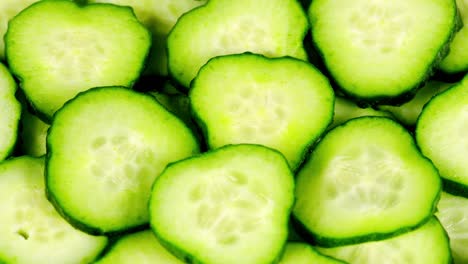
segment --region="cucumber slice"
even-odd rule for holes
[[[305,60],[307,56],[302,43],[308,28],[307,18],[299,2],[295,0],[258,0],[254,1],[248,0],[210,0],[207,4],[183,15],[178,21],[168,36],[168,65],[170,74],[187,89],[201,67],[211,58],[222,55],[243,53],[247,51],[273,57],[290,56]]]
[[[43,178],[44,172],[44,158],[35,158],[23,156],[5,161],[0,164],[0,210],[2,214],[0,218],[0,263],[23,263],[48,264],[52,263],[71,264],[79,263],[86,264],[92,262],[107,244],[107,238],[92,236],[75,229],[60,216],[46,198]]]
[[[182,264],[184,263],[166,250],[159,242],[151,230],[147,230],[125,235],[120,238],[104,256],[93,264],[123,264],[146,263],[177,264]]]
[[[468,128],[468,76],[459,83],[430,100],[423,110],[418,120],[416,127],[416,140],[423,154],[433,161],[444,181],[444,190],[450,193],[461,195],[468,197],[468,165],[466,158],[468,155],[467,149],[468,145],[468,139],[465,134]]]
[[[194,81],[189,95],[192,108],[197,121],[204,130],[209,148],[216,148],[227,144],[246,143],[252,143],[265,145],[278,150],[285,156],[293,170],[297,168],[303,159],[308,148],[325,130],[330,123],[333,115],[334,93],[326,77],[308,63],[297,59],[289,58],[267,58],[261,55],[247,54],[221,56],[211,60],[202,68]]]
[[[7,31],[8,25],[9,20],[15,16],[21,11],[30,5],[40,0],[2,0],[0,3],[0,36],[2,40]],[[0,41],[0,60],[4,61],[5,57],[5,46],[4,41]]]
[[[297,175],[296,184],[296,202],[293,214],[296,220],[305,230],[311,240],[323,246],[329,247],[383,239],[415,228],[431,217],[435,209],[441,188],[440,177],[431,162],[421,155],[416,146],[411,135],[400,125],[391,119],[383,117],[359,117],[333,129],[323,137]]]
[[[17,87],[15,81],[6,67],[0,63],[0,134],[0,162],[6,158],[13,152],[17,139],[18,127],[20,122],[21,112],[21,103],[16,99],[15,94]]]
[[[452,263],[449,245],[449,240],[445,231],[442,226],[436,218],[432,218],[425,224],[417,229],[390,239],[381,241],[331,248],[317,248],[320,252],[351,263],[362,264],[373,264],[377,263],[398,264],[404,263],[411,264],[448,264]]]
[[[47,132],[50,125],[44,122],[38,117],[32,114],[26,109],[22,112],[21,121],[22,129],[20,134],[21,138],[21,150],[25,155],[29,155],[35,157],[39,157],[46,154],[46,142]]]
[[[285,247],[284,253],[280,261],[279,260],[279,264],[336,264],[340,264],[346,263],[339,260],[323,255],[319,253],[308,244],[304,243],[288,242]]]
[[[104,87],[92,89],[82,93],[68,103],[56,113],[47,137],[48,155],[46,177],[46,184],[49,197],[59,211],[75,226],[93,234],[122,232],[139,227],[148,223],[148,212],[147,205],[152,183],[168,163],[190,156],[198,151],[198,143],[189,129],[177,118],[164,109],[153,97],[121,87]]]
[[[92,87],[119,85],[128,87],[132,86],[141,71],[151,43],[150,33],[138,22],[131,9],[107,4],[97,4],[80,6],[71,1],[61,0],[44,0],[36,3],[24,10],[10,22],[5,38],[7,60],[12,72],[21,80],[21,87],[24,91],[26,96],[36,110],[42,114],[44,118],[50,120],[55,112],[67,101],[79,93]]]
[[[467,250],[468,246],[468,199],[463,197],[451,195],[445,192],[442,192],[440,200],[437,207],[438,209],[436,215],[447,232],[450,239],[450,245],[454,262],[456,264],[468,263],[468,254]]]
[[[468,2],[465,0],[456,0],[456,2],[462,21],[465,26],[460,29],[455,35],[453,40],[450,45],[450,50],[447,56],[440,62],[439,68],[443,71],[447,73],[452,74],[468,71],[468,51],[466,47],[468,46]]]
[[[286,161],[280,153],[259,145],[230,145],[169,165],[154,183],[149,206],[151,227],[162,242],[175,254],[189,263],[274,263],[280,256],[288,235],[288,219],[294,199],[294,179]]]
[[[375,109],[371,107],[366,107],[362,108],[352,101],[340,96],[336,96],[335,99],[334,111],[333,122],[327,129],[331,129],[353,118],[365,116],[379,116],[392,118],[393,116],[389,112]]]
[[[308,12],[312,30],[312,37],[314,42],[321,54],[329,71],[344,93],[365,103],[398,102],[404,100],[432,74],[434,68],[447,52],[446,48],[454,32],[458,28],[457,21],[457,11],[454,0],[358,0],[354,1],[342,0],[314,0],[311,5]]]
[[[377,107],[382,110],[391,112],[395,118],[403,124],[409,127],[413,127],[416,125],[417,119],[422,111],[423,107],[432,97],[441,92],[449,88],[454,83],[449,83],[431,80],[430,80],[420,89],[410,101],[399,106],[383,105]]]
[[[155,74],[164,76],[168,74],[167,69],[167,54],[166,49],[167,37],[170,31],[177,21],[180,16],[189,11],[201,5],[205,4],[208,0],[122,0],[89,0],[88,3],[108,3],[126,6],[131,6],[139,20],[151,31],[153,43],[147,65],[144,74],[147,75]]]

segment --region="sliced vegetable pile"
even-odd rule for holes
[[[208,264],[325,263],[468,263],[468,35],[468,2],[461,0],[256,0],[74,0],[3,0],[0,6],[0,35],[4,36],[0,52],[0,263],[102,263],[204,263]]]

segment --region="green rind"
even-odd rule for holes
[[[285,155],[292,170],[297,171],[299,167],[303,162],[307,156],[310,149],[319,138],[326,130],[328,126],[332,123],[335,98],[332,88],[329,84],[329,80],[318,70],[312,65],[301,60],[292,57],[270,58],[262,55],[245,52],[247,53],[220,56],[211,58],[200,70],[196,78],[192,81],[189,93],[191,112],[192,116],[205,138],[209,148],[215,148],[219,146],[213,142],[212,135],[217,133],[211,133],[209,132],[216,129],[211,129],[207,123],[208,122],[214,123],[212,121],[207,121],[206,118],[202,117],[195,105],[193,97],[197,86],[201,81],[199,80],[204,72],[211,72],[213,67],[212,64],[219,63],[224,60],[233,64],[233,59],[239,58],[239,63],[246,63],[247,60],[251,60],[253,63],[258,61],[259,67],[271,62],[272,70],[277,69],[278,65],[283,62],[290,64],[289,67],[294,63],[302,69],[313,72],[317,75],[311,77],[317,84],[319,79],[328,85],[331,92],[328,97],[332,100],[329,110],[330,110],[329,120],[321,120],[323,124],[322,128],[316,127],[316,131],[303,131],[310,135],[309,139],[302,142],[301,150],[297,156],[291,156]],[[241,142],[245,143],[262,144],[272,148],[275,148],[281,152],[280,146],[274,146],[261,142],[255,141],[256,139],[252,137],[253,142]],[[264,75],[270,78],[276,78],[268,73]],[[278,78],[278,82],[285,81]],[[288,84],[284,84],[285,89],[287,88]],[[326,90],[323,86],[320,90]],[[322,113],[323,113],[325,109],[321,109]],[[227,144],[235,144],[231,142]],[[312,89],[311,85],[308,87]],[[282,140],[283,138],[277,139]]]
[[[346,84],[344,80],[338,80],[331,70],[333,67],[327,59],[314,38],[312,38],[312,43],[316,51],[321,58],[327,70],[326,74],[330,76],[339,91],[362,107],[375,106],[381,104],[398,106],[411,100],[419,89],[424,85],[424,83],[436,73],[441,62],[445,58],[449,52],[450,43],[451,43],[456,33],[463,27],[463,23],[454,2],[454,7],[453,26],[451,32],[447,36],[444,42],[440,47],[438,51],[434,56],[432,63],[428,65],[423,75],[417,80],[415,80],[415,84],[402,91],[398,94],[392,95],[363,96],[346,89]],[[313,5],[312,3],[307,11],[310,23],[312,26],[312,32],[314,32],[313,28],[314,24],[310,15]]]
[[[312,246],[306,243],[292,242],[288,242],[285,246],[285,250],[282,259],[280,259],[279,264],[340,264],[344,264],[347,262],[342,261],[326,255],[324,255],[315,250]]]
[[[263,54],[272,57],[292,56],[306,61],[307,56],[302,43],[308,29],[307,17],[298,0],[265,0],[252,2],[248,0],[237,1],[223,0],[211,0],[206,4],[182,15],[168,36],[168,70],[170,75],[185,88],[189,89],[191,82],[199,70],[209,59],[217,56],[247,52]],[[241,22],[245,32],[239,33],[233,30],[237,34],[230,34],[229,37],[236,36],[240,44],[224,43],[221,39],[212,39],[211,32],[204,32],[204,29],[226,24],[225,28],[218,28],[216,34],[229,32],[229,25]],[[273,27],[270,23],[276,23],[281,20],[282,26],[286,26],[283,32],[270,33],[263,27],[261,33],[255,32],[261,23],[249,21],[253,19],[261,19],[263,15],[269,19],[266,25],[272,29],[281,27]],[[266,44],[257,43],[268,38],[274,38],[269,43],[273,45],[269,51],[265,49]],[[211,47],[207,48],[207,44],[215,40],[222,42],[217,48]],[[286,25],[292,20],[297,21],[298,25]],[[241,46],[249,41],[254,47]],[[259,38],[257,40],[246,40],[247,36]],[[199,39],[197,43],[200,47],[194,48],[194,42]],[[239,18],[249,19],[248,22],[240,21]],[[284,14],[285,11],[291,11],[295,14]],[[189,58],[187,54],[192,55],[196,58]],[[286,43],[283,48],[280,43]],[[228,44],[234,47],[226,48]],[[250,17],[244,15],[249,12]],[[265,34],[262,39],[260,34]],[[201,52],[201,58],[197,58]],[[195,65],[183,65],[187,63]],[[211,23],[206,23],[209,19]]]
[[[334,237],[326,236],[312,230],[297,217],[295,211],[291,216],[291,220],[299,235],[306,241],[314,245],[319,245],[323,247],[328,247],[343,246],[347,245],[381,240],[396,236],[400,234],[408,232],[417,228],[427,222],[437,210],[437,204],[439,200],[442,189],[441,179],[438,178],[433,180],[435,180],[439,182],[436,192],[437,192],[426,215],[417,222],[403,224],[398,228],[388,232],[373,232],[362,235],[360,235],[349,237]],[[416,151],[415,153],[419,153],[420,162],[424,160],[427,164],[426,165],[432,168],[434,173],[438,175],[436,168],[432,164],[429,159],[421,154],[414,140],[412,140],[406,148],[410,148]],[[365,119],[369,120],[374,119],[388,120],[398,126],[402,126],[388,117],[379,117],[367,116],[365,117],[360,117],[352,119],[335,128],[343,127],[346,126],[352,122],[359,122]],[[315,147],[315,149],[323,142],[323,138]],[[310,157],[316,156],[313,149]],[[301,170],[306,166],[307,160],[301,168]],[[296,204],[298,199],[296,193]],[[405,137],[410,136],[409,132]],[[333,133],[332,129],[329,133]],[[405,131],[403,127],[400,128]]]
[[[9,22],[8,30],[4,37],[5,43],[6,59],[13,74],[18,79],[19,83],[35,113],[47,123],[51,122],[54,113],[67,101],[81,92],[93,87],[106,86],[119,86],[132,87],[139,77],[144,68],[151,44],[151,37],[149,32],[136,18],[131,8],[117,6],[110,4],[89,4],[83,5],[69,0],[43,0],[35,3],[22,11]],[[80,84],[70,82],[65,76],[63,80],[58,80],[56,76],[38,76],[36,72],[50,73],[53,63],[32,63],[34,58],[24,58],[24,50],[17,51],[19,43],[16,38],[23,34],[16,32],[30,28],[21,23],[31,23],[29,16],[45,16],[37,11],[43,8],[47,11],[54,10],[57,17],[62,14],[53,9],[63,8],[62,12],[68,12],[74,14],[81,12],[84,16],[96,9],[100,12],[104,9],[109,13],[115,12],[118,16],[113,16],[132,25],[134,29],[138,28],[133,40],[141,45],[141,51],[131,51],[135,53],[126,55],[132,59],[131,68],[120,64],[120,72],[100,76],[93,79],[88,76],[83,78]],[[74,21],[76,25],[85,26],[87,19]],[[38,24],[46,32],[50,31],[50,24],[48,29],[44,29],[44,25]],[[95,65],[87,65],[87,67],[95,67],[99,64],[94,61]],[[109,64],[115,70],[117,65]],[[106,15],[99,18],[105,20]],[[57,22],[58,27],[64,26]],[[46,87],[44,91],[40,90],[42,87]],[[41,19],[47,24],[47,20]],[[44,93],[50,93],[45,97]],[[99,66],[104,65],[101,61]],[[64,90],[63,86],[69,88]],[[44,57],[44,53],[39,55]],[[35,68],[30,68],[33,64]],[[38,89],[43,93],[38,93]],[[109,80],[112,76],[113,81]],[[78,19],[74,17],[69,19]],[[79,69],[73,72],[77,73]],[[115,25],[107,25],[111,27]],[[55,89],[53,93],[51,89]]]
[[[249,148],[257,149],[254,151],[267,151],[270,155],[274,154],[282,158],[288,170],[290,171],[290,169],[283,155],[278,151],[261,145],[249,144],[239,144],[235,145],[228,145],[203,153],[198,154],[191,157],[174,162],[169,164],[161,174],[161,177],[158,177],[153,184],[152,191],[154,193],[157,186],[167,176],[164,176],[167,171],[171,170],[172,167],[176,167],[187,162],[192,162],[198,159],[211,159],[211,155],[218,155],[224,152],[231,151],[235,148],[245,150]],[[157,217],[151,208],[153,207],[152,203],[156,203],[153,197],[149,201],[150,215],[150,225],[152,230],[159,241],[168,251],[186,263],[197,264],[206,264],[212,262],[205,262],[199,259],[196,255],[191,253],[184,249],[184,245],[179,245],[167,238],[163,233],[167,233],[167,230],[163,230],[159,231],[155,223],[157,221]],[[283,251],[281,250],[274,256],[270,257],[269,263],[276,263],[282,258]],[[286,243],[288,235],[288,226],[284,225],[284,243]],[[287,210],[291,211],[293,206],[293,201]],[[291,171],[291,177],[292,179],[294,176]]]
[[[54,128],[52,124],[49,130],[46,143],[47,153],[45,156],[46,161],[45,166],[46,196],[47,198],[63,218],[76,228],[92,235],[104,235],[116,238],[129,233],[141,231],[149,228],[149,223],[146,222],[139,224],[128,226],[122,226],[117,230],[111,230],[91,225],[91,224],[82,222],[64,209],[64,207],[57,197],[50,189],[48,185],[50,181],[50,161],[55,152],[50,135]],[[58,110],[55,116],[59,115],[65,109],[67,105],[72,104],[74,100],[89,93],[98,92],[103,89],[116,89],[129,90],[125,87],[115,86],[110,86],[108,87],[98,87],[85,91],[81,92],[72,100],[65,103],[64,107]],[[195,136],[188,127],[186,132],[194,138],[192,143],[196,145],[193,151],[198,153],[199,147],[198,142]],[[163,106],[159,104],[155,98],[149,95],[144,95],[152,100],[163,108]],[[172,116],[182,124],[184,123],[174,116]]]

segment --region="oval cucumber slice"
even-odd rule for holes
[[[169,165],[155,181],[150,201],[150,224],[158,238],[175,254],[188,263],[274,263],[280,256],[288,235],[288,219],[294,199],[294,177],[284,157],[278,152],[259,145],[230,145]]]
[[[301,60],[290,58],[267,58],[262,55],[247,54],[221,56],[211,60],[202,68],[194,81],[189,95],[192,109],[196,119],[204,131],[209,148],[215,148],[229,144],[247,143],[260,144],[279,150],[286,158],[294,171],[302,161],[309,146],[317,140],[331,122],[333,114],[334,100],[334,92],[327,78],[312,66]]]
[[[434,97],[424,108],[418,120],[415,133],[417,142],[423,154],[433,161],[444,181],[444,190],[450,193],[461,195],[468,197],[468,165],[466,158],[468,155],[468,139],[465,134],[468,128],[468,77],[465,77],[462,81]]]
[[[430,161],[420,154],[411,135],[400,125],[391,119],[383,117],[360,117],[349,121],[335,128],[323,137],[298,173],[296,180],[296,201],[293,213],[295,219],[304,229],[312,241],[328,247],[382,239],[413,229],[425,222],[434,213],[441,186],[441,181],[437,171]]]
[[[454,33],[458,29],[457,10],[454,0],[359,0],[350,2],[346,0],[313,0],[309,8],[308,13],[312,31],[312,39],[323,58],[328,70],[343,92],[359,101],[372,104],[384,102],[400,103],[408,98],[432,73],[434,68],[446,54],[448,45]]]
[[[91,263],[104,248],[107,243],[107,237],[98,237],[89,235],[74,228],[58,214],[50,202],[46,199],[44,181],[44,158],[34,158],[26,156],[21,156],[0,163],[0,209],[2,213],[0,219],[0,263],[27,263],[48,264],[52,263],[75,264],[84,264]]]
[[[80,92],[98,86],[112,86],[116,85],[131,87],[138,77],[143,66],[151,45],[151,35],[137,19],[130,8],[106,4],[79,5],[71,1],[63,0],[42,0],[25,9],[11,20],[5,38],[7,60],[11,70],[21,82],[20,84],[26,96],[36,110],[42,114],[45,119],[50,120],[55,112],[67,101],[71,99]]]
[[[160,105],[152,96],[138,93],[123,87],[103,87],[89,90],[80,94],[58,111],[51,125],[47,139],[48,153],[46,177],[46,183],[49,197],[60,212],[77,227],[94,234],[124,232],[147,224],[149,219],[147,205],[152,183],[168,163],[188,157],[199,151],[198,142],[189,129],[177,118]]]

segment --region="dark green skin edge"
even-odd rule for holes
[[[320,138],[322,136],[326,133],[326,127],[323,132],[318,136],[316,140],[310,140],[308,143],[304,144],[302,152],[298,160],[297,164],[294,164],[294,166],[289,165],[291,170],[296,173],[301,165],[305,160],[308,155],[309,151]],[[201,132],[205,139],[206,143],[207,149],[209,149],[211,144],[209,138],[209,130],[206,124],[198,114],[191,104],[190,107],[193,119],[199,128]],[[289,56],[277,58],[269,58],[263,55],[255,54],[260,57],[266,58],[272,61],[277,60],[281,60],[286,58],[288,59],[292,59],[300,61],[301,60]],[[250,52],[246,52],[241,54],[237,54],[225,55],[226,56],[239,56],[243,54],[254,54]],[[192,89],[196,82],[197,78],[194,78],[191,83],[191,87]],[[333,115],[331,115],[329,123],[325,126],[328,127],[332,123],[333,119]],[[208,61],[215,60],[219,58],[225,56],[219,56],[212,58]],[[319,71],[318,69],[311,64],[308,65],[313,68]],[[205,66],[204,66],[199,70],[201,71]],[[191,89],[189,92],[189,96],[190,98],[190,93]]]
[[[432,204],[432,208],[424,219],[414,226],[405,226],[388,233],[374,233],[358,236],[340,238],[326,237],[312,231],[292,213],[290,220],[294,229],[298,232],[296,233],[307,242],[313,245],[318,245],[322,247],[331,247],[342,246],[373,241],[384,240],[382,239],[390,238],[415,229],[424,224],[432,217],[437,210],[437,205],[440,199],[442,188],[442,180],[439,180],[438,193]],[[349,122],[353,122],[353,120],[361,118],[385,118],[391,120],[396,123],[397,122],[388,117],[376,117],[368,116],[366,117],[359,117],[351,119],[336,127],[344,126]],[[420,153],[419,149],[414,140],[412,142],[412,146]],[[430,160],[421,154],[421,157],[432,163]],[[313,150],[312,150],[309,155],[313,155]],[[433,166],[432,166],[435,171],[437,169]],[[304,161],[301,167],[305,165]],[[320,145],[320,141],[316,143]],[[402,126],[398,123],[399,126]]]
[[[447,192],[448,193],[458,196],[462,196],[463,197],[468,198],[468,186],[464,184],[460,183],[444,178],[442,178],[442,182],[443,190]]]
[[[384,95],[371,97],[365,97],[365,98],[346,90],[342,88],[343,86],[336,80],[328,69],[333,68],[333,66],[328,63],[323,53],[318,46],[315,40],[312,37],[312,42],[315,52],[321,57],[326,70],[324,73],[333,83],[331,84],[347,98],[356,102],[361,107],[373,107],[380,104],[391,105],[397,106],[405,103],[411,100],[419,89],[423,87],[426,81],[436,73],[439,63],[445,58],[449,52],[450,44],[456,33],[464,26],[460,14],[457,9],[454,15],[454,26],[452,31],[435,56],[433,62],[427,67],[426,72],[415,86],[409,87],[396,96],[388,96]],[[310,24],[310,16],[308,15]]]
[[[151,223],[151,219],[153,219],[152,212],[153,211],[149,210],[150,227],[152,231],[157,238],[161,245],[167,249],[171,253],[178,258],[182,260],[186,263],[193,264],[205,264],[197,259],[195,255],[190,254],[177,245],[172,243],[164,238],[156,229]],[[195,159],[206,154],[206,153],[199,153],[187,158],[177,161],[168,164],[161,174],[163,174],[167,168],[177,163],[182,162],[186,160]],[[276,263],[280,260],[282,256],[284,251],[284,247],[287,241],[288,236],[285,236],[283,248],[278,254],[272,261],[271,263]],[[280,152],[276,150],[262,145],[254,144],[237,144],[240,145],[251,145],[260,146],[264,148],[269,149],[279,154],[284,157]],[[226,145],[216,149],[207,151],[207,153],[213,153],[228,147],[232,145]],[[157,179],[153,182],[151,193],[152,193],[155,185],[159,178],[155,178]],[[293,203],[289,209],[290,212],[292,212]],[[151,209],[151,200],[150,198],[149,207]],[[288,229],[287,225],[285,228]],[[286,159],[284,158],[286,163]]]
[[[53,117],[39,111],[30,98],[28,94],[25,91],[24,94],[31,108],[33,113],[37,116],[44,122],[48,124],[51,124]],[[150,49],[148,49],[140,64],[140,70],[133,79],[129,81],[126,87],[132,87],[139,79],[141,74],[144,70],[146,64],[149,57]],[[106,5],[114,7],[115,5],[107,3],[98,3],[100,4],[95,3],[87,4],[85,0],[76,0],[72,2],[81,9],[85,9],[94,5]],[[13,68],[9,67],[10,71],[17,81],[18,84],[21,88],[24,78],[19,75]],[[45,1],[53,2],[57,0],[42,0],[32,4],[31,6],[38,4]],[[3,38],[5,45],[5,52],[7,49],[7,44],[6,40],[8,35],[7,33]],[[8,57],[8,53],[5,53],[5,61],[8,63],[10,61]],[[132,13],[136,18],[134,11],[129,7],[126,8],[130,8]],[[145,28],[149,36],[152,34]],[[112,84],[107,85],[112,87]],[[151,36],[150,38],[149,38],[151,43]]]
[[[51,141],[49,138],[50,133],[48,133],[46,144],[47,153],[45,163],[45,173],[46,195],[47,199],[51,202],[54,207],[64,219],[68,221],[71,225],[80,230],[89,234],[94,235],[105,235],[110,237],[123,235],[129,233],[140,231],[150,228],[148,223],[137,224],[129,226],[123,227],[121,229],[115,230],[105,231],[101,228],[89,225],[78,220],[73,215],[69,214],[63,210],[61,205],[56,197],[53,192],[51,192],[48,186],[49,180],[49,166],[48,168],[49,161],[53,152]],[[105,87],[97,87],[91,89],[100,89],[112,87],[118,88],[127,89],[127,88],[119,86],[107,86]],[[76,98],[89,91],[88,90],[79,93],[75,98]],[[56,114],[62,111],[63,107],[57,111]],[[71,102],[69,101],[64,104],[64,107]],[[154,97],[147,95],[151,98],[157,102]],[[54,128],[50,127],[49,132]],[[194,136],[195,140],[197,138]]]

